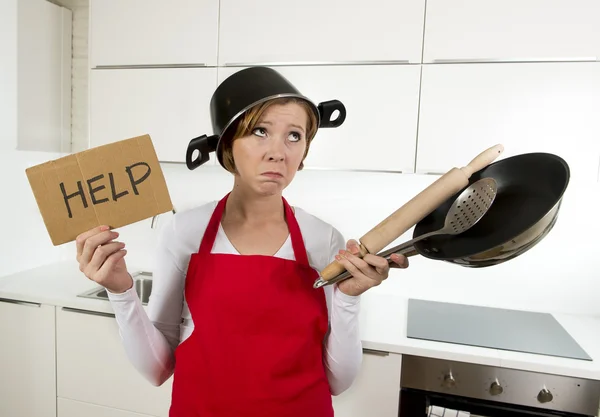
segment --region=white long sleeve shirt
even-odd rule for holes
[[[177,346],[192,334],[194,325],[184,294],[186,274],[190,256],[197,252],[203,235],[217,202],[211,202],[187,211],[177,213],[161,230],[156,253],[152,292],[148,304],[146,313],[134,288],[120,294],[107,293],[115,314],[125,351],[133,365],[148,381],[157,386],[163,384],[174,372],[174,352]],[[332,394],[338,395],[350,387],[360,368],[362,357],[362,347],[359,331],[359,318],[360,296],[347,296],[339,290],[336,285],[324,286],[330,326],[325,342],[324,361]],[[346,245],[343,236],[332,226],[299,208],[294,207],[295,215],[303,236],[310,265],[318,271],[323,270]],[[212,253],[238,254],[220,226]],[[294,260],[294,254],[290,236],[274,256]]]

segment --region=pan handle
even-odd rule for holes
[[[202,135],[193,139],[189,142],[186,154],[186,164],[188,169],[192,170],[197,168],[210,160],[210,153],[216,150],[219,138],[216,134],[207,138],[207,135]],[[192,155],[195,150],[199,150],[199,155],[196,159],[192,159]]]
[[[413,246],[413,241],[418,239],[413,239],[413,240],[403,243],[387,250],[379,253],[378,252],[377,256],[384,257],[388,262],[388,264],[392,263],[391,256],[393,254],[404,255],[405,257],[409,257],[420,254]],[[317,279],[313,285],[314,288],[319,288],[325,286],[334,284],[342,281],[351,277],[351,273],[346,270],[338,275],[328,280],[324,280],[321,278]]]
[[[341,126],[345,120],[346,116],[346,109],[342,102],[338,100],[332,100],[323,102],[318,105],[318,109],[320,116],[320,128],[335,128]],[[332,114],[336,111],[340,111],[338,117],[332,120],[331,119]]]

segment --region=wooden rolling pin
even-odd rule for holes
[[[486,150],[473,159],[468,165],[462,168],[453,168],[401,207],[381,222],[359,239],[360,257],[364,257],[367,253],[376,254],[399,237],[438,207],[444,202],[469,184],[469,180],[473,173],[483,169],[496,159],[504,150],[503,145],[499,144]],[[338,261],[334,261],[321,271],[320,276],[322,280],[327,281],[346,271]]]

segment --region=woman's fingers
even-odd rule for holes
[[[93,236],[105,231],[109,230],[109,226],[99,226],[82,233],[76,237],[76,245],[77,253],[76,258],[79,262],[79,260],[82,255],[86,241]]]
[[[390,267],[395,268],[399,268],[404,269],[408,267],[409,266],[409,262],[407,257],[403,255],[393,254],[390,257],[393,262],[390,266]]]
[[[360,274],[366,277],[377,281],[381,281],[387,277],[386,273],[388,268],[387,261],[384,259],[373,255],[367,254],[364,258],[360,258],[347,251],[340,251],[339,258],[348,262],[341,262],[351,274],[355,277]]]
[[[366,254],[363,258],[366,263],[374,268],[378,274],[387,276],[390,266],[387,260],[383,257],[370,254]]]
[[[91,260],[93,256],[96,249],[101,245],[105,244],[119,236],[118,232],[108,231],[104,231],[93,235],[85,240],[79,262],[85,267]]]
[[[115,253],[124,248],[124,244],[120,242],[112,242],[100,246],[96,248],[91,259],[86,268],[86,272],[90,275],[94,273],[99,270],[103,265],[107,259]]]
[[[104,262],[101,268],[102,269],[106,268],[108,270],[112,270],[119,261],[126,256],[128,250],[124,249],[120,249],[108,256]]]

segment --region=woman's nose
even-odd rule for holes
[[[268,152],[269,159],[274,160],[283,160],[285,156],[285,148],[284,141],[279,138],[274,139],[270,141]]]

